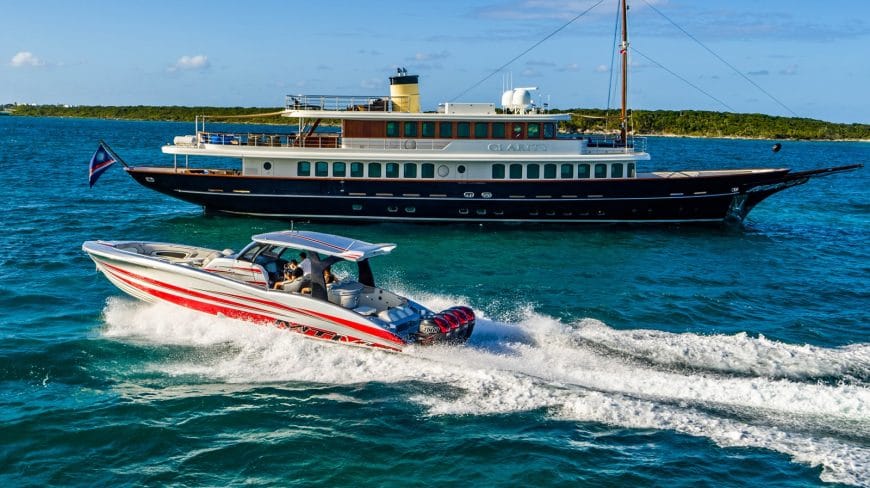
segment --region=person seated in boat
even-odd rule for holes
[[[336,282],[336,278],[332,273],[330,268],[326,267],[323,271],[324,284],[328,287]],[[310,281],[308,281],[301,289],[300,293],[305,294],[311,294],[312,290]]]
[[[335,277],[332,273],[330,268],[328,267],[323,270],[324,281],[326,285],[332,284],[336,282],[336,278]]]
[[[305,283],[303,277],[303,273],[301,267],[298,266],[295,260],[291,260],[284,268],[284,280],[276,282],[273,289],[278,289],[286,291],[300,291]]]

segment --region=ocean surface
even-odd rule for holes
[[[206,216],[199,208],[144,189],[115,166],[90,190],[86,165],[102,137],[130,164],[172,164],[159,146],[193,130],[193,124],[5,117],[0,118],[0,250],[0,486],[310,486],[797,486],[870,485],[870,169],[821,178],[771,197],[754,210],[742,227],[529,227],[294,224],[300,228],[400,244],[394,253],[373,263],[380,282],[435,309],[465,303],[483,317],[467,346],[413,349],[401,355],[318,342],[281,330],[133,300],[112,286],[80,249],[88,239],[141,239],[240,249],[252,234],[290,227],[280,220]],[[773,141],[650,138],[648,169],[690,169],[771,166],[801,169],[870,162],[870,143],[784,142],[780,153],[770,151]]]

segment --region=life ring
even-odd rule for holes
[[[412,139],[409,139],[404,141],[403,145],[404,149],[407,149],[412,150],[417,148],[416,140]]]

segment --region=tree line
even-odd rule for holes
[[[836,140],[851,139],[870,140],[870,125],[834,123],[808,118],[785,117],[755,114],[686,110],[633,110],[630,114],[630,127],[635,134],[707,137],[735,137],[744,138]],[[173,121],[192,121],[196,116],[207,115],[211,121],[244,122],[286,124],[295,122],[277,115],[245,119],[235,119],[230,116],[259,114],[280,111],[282,107],[198,107],[176,106],[76,106],[50,105],[17,105],[12,107],[13,115]],[[618,110],[588,109],[551,110],[555,113],[570,113],[572,119],[561,124],[561,129],[570,132],[617,132],[619,127]]]
[[[746,138],[835,140],[852,139],[865,140],[870,139],[870,125],[854,123],[850,124],[834,123],[808,118],[774,116],[762,114],[749,114],[688,110],[675,111],[669,110],[632,110],[629,117],[630,122],[629,126],[635,134],[688,136],[703,137],[729,137]],[[606,111],[599,109],[573,109],[559,112],[571,113],[572,117],[566,125],[567,130],[581,132],[613,132],[619,130],[619,110]]]

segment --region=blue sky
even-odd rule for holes
[[[282,106],[285,94],[387,94],[389,77],[399,65],[420,76],[423,109],[451,100],[599,0],[382,1],[281,2],[167,1],[0,1],[0,103],[57,103],[95,105],[161,105]],[[859,0],[727,0],[633,0],[629,23],[633,51],[629,106],[640,109],[700,109],[802,116],[832,121],[870,123],[870,2]],[[515,86],[539,86],[538,99],[558,108],[607,106],[616,0],[606,1],[507,67]],[[454,101],[499,103],[504,76],[498,73]],[[733,71],[657,13],[656,8],[740,71]],[[661,65],[719,100],[709,97],[657,66]],[[773,100],[742,77],[747,77],[782,103]]]

